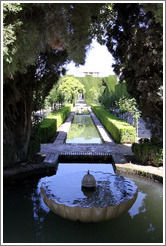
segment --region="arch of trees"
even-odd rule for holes
[[[115,59],[114,69],[116,73],[121,79],[126,81],[128,90],[131,95],[136,98],[145,119],[150,125],[153,135],[162,141],[162,135],[163,127],[162,118],[163,104],[162,91],[163,79],[162,74],[163,50],[162,3],[151,3],[147,4],[133,3],[113,3],[115,4],[95,3],[3,3],[3,67],[4,71],[3,76],[4,80],[3,91],[3,133],[4,151],[8,156],[10,163],[26,160],[31,130],[31,115],[33,110],[38,110],[51,89],[57,82],[60,76],[65,73],[64,65],[73,60],[77,65],[84,64],[87,49],[95,36],[101,44],[105,43]]]

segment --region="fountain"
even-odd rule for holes
[[[49,207],[51,211],[64,218],[75,221],[88,222],[97,222],[105,220],[109,220],[118,217],[130,209],[136,200],[138,191],[137,187],[134,182],[129,179],[115,173],[106,172],[98,171],[91,171],[91,174],[84,171],[79,171],[77,172],[69,173],[61,175],[55,175],[51,177],[46,177],[43,181],[40,188],[41,195],[45,204]]]

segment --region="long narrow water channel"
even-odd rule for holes
[[[75,114],[73,119],[72,124],[67,135],[66,143],[71,143],[88,144],[101,144],[102,142],[102,140],[94,124],[90,115],[88,114]]]
[[[138,196],[136,201],[130,209],[119,218],[108,221],[104,221],[96,223],[86,223],[76,222],[64,219],[53,213],[44,203],[41,197],[40,191],[41,183],[46,179],[54,179],[55,176],[62,180],[62,182],[66,182],[65,178],[67,174],[74,173],[73,178],[78,179],[77,173],[90,171],[96,173],[110,173],[114,175],[113,166],[109,163],[105,164],[99,163],[59,163],[56,174],[50,177],[23,180],[4,187],[3,202],[3,243],[63,243],[150,243],[163,243],[163,186],[159,183],[134,176],[124,175],[138,186]],[[96,128],[94,125],[90,115],[75,115],[72,125],[67,136],[66,143],[103,143]],[[82,195],[81,190],[75,194],[71,194],[71,190],[66,190],[68,201],[74,195]],[[58,192],[65,192],[60,186]]]

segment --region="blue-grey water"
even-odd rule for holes
[[[111,163],[103,164],[90,164],[92,165],[84,164],[70,164],[60,163],[58,169],[57,174],[50,177],[41,178],[38,187],[40,187],[47,193],[47,197],[52,200],[59,204],[63,204],[70,207],[76,207],[76,206],[88,208],[89,207],[100,207],[115,206],[124,203],[133,198],[137,195],[137,187],[134,182],[133,182],[121,175],[116,174],[114,171]],[[88,169],[91,175],[93,175],[96,181],[96,189],[87,196],[87,192],[82,191],[81,187],[82,185],[82,179],[87,174]]]
[[[6,243],[163,243],[163,188],[162,184],[149,180],[135,176],[128,176],[138,187],[138,197],[132,208],[120,217],[112,220],[95,223],[88,223],[76,222],[64,219],[51,212],[43,202],[40,193],[39,184],[41,183],[41,179],[35,179],[20,181],[4,187],[3,218],[3,242]],[[112,165],[103,164],[59,164],[57,175],[70,174],[73,170],[77,171],[90,170],[101,170],[112,172]]]

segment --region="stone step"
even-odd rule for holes
[[[43,162],[45,164],[49,163],[56,164],[58,161],[58,156],[60,156],[56,153],[47,153],[47,154]]]

